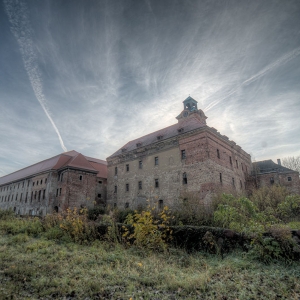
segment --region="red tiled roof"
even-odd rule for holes
[[[204,127],[208,127],[197,119],[195,118],[190,118],[185,121],[186,122],[180,123],[178,123],[170,126],[151,133],[129,142],[113,154],[107,158],[111,158],[118,155],[122,153],[122,149],[126,149],[126,153],[137,148],[137,143],[141,143],[141,146],[146,146],[156,142],[159,142],[164,140],[179,135],[177,134],[181,134],[177,131],[182,128],[183,129],[183,133],[199,128]],[[158,136],[162,137],[158,140],[157,138]]]
[[[41,173],[52,170],[58,170],[65,167],[71,167],[85,170],[90,171],[97,172],[97,177],[107,178],[107,164],[105,161],[89,157],[86,157],[74,150],[63,153],[56,156],[27,167],[2,177],[0,177],[0,185],[1,185],[27,178],[35,175]]]

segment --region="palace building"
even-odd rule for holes
[[[183,103],[183,111],[176,117],[177,123],[129,142],[113,154],[107,158],[108,170],[107,203],[112,206],[123,208],[134,208],[144,204],[148,201],[161,207],[165,205],[174,205],[178,201],[192,195],[207,204],[211,199],[211,195],[218,190],[244,192],[246,180],[251,171],[251,156],[234,142],[213,128],[208,126],[206,122],[207,118],[202,110],[197,108],[197,101],[189,96]]]
[[[26,215],[38,215],[42,216],[55,211],[60,211],[67,208],[82,207],[93,207],[95,203],[104,203],[106,196],[107,172],[106,161],[101,160],[85,156],[73,150],[61,154],[25,168],[0,178],[0,209],[13,209],[17,214]]]

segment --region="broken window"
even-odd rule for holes
[[[118,169],[119,168],[115,167],[115,175],[119,174],[118,173]]]
[[[155,188],[158,188],[159,186],[159,180],[157,179],[155,179]]]
[[[183,176],[183,184],[187,184],[187,175],[184,171]]]
[[[139,169],[142,169],[143,163],[142,165],[142,161],[139,161]]]
[[[217,156],[220,160],[220,153],[218,148],[217,151]]]
[[[115,184],[114,189],[114,193],[117,193],[117,186]]]
[[[292,181],[292,177],[288,177],[288,181]]]
[[[37,197],[37,191],[35,191],[34,196],[35,201]]]
[[[98,181],[99,184],[102,184],[102,181]]]
[[[126,164],[126,170],[128,173],[129,169],[129,164]]]
[[[185,150],[181,150],[181,159],[185,159],[186,157],[186,151]]]
[[[42,185],[43,180],[41,180],[40,183]]]
[[[101,198],[101,194],[98,194],[98,198]]]
[[[126,186],[126,190],[128,193],[129,189],[129,184],[127,182]]]
[[[57,189],[56,193],[56,197],[58,197],[59,190]]]
[[[38,193],[38,201],[42,200],[41,199],[41,189]]]
[[[219,173],[220,182],[222,183],[222,173]]]
[[[80,182],[81,180],[82,182],[83,177],[81,174],[79,177]]]
[[[156,165],[160,164],[158,162],[158,157],[155,157],[155,165]]]
[[[235,180],[236,179],[232,178],[232,185],[235,186]]]
[[[62,188],[60,188],[59,193],[60,197],[61,196]]]
[[[20,199],[20,203],[22,200],[22,194],[21,192]]]
[[[140,190],[142,189],[142,181],[139,181],[138,184],[139,191]]]
[[[158,205],[159,209],[163,209],[164,204],[163,206],[163,200],[160,199]]]

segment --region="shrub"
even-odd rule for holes
[[[122,227],[124,231],[123,236],[124,240],[128,243],[132,242],[139,248],[157,251],[165,251],[167,248],[167,239],[170,238],[171,231],[168,226],[169,225],[170,215],[168,207],[164,207],[162,211],[158,215],[158,219],[154,219],[155,209],[148,207],[147,209],[141,212],[135,211],[134,214],[130,214],[126,217],[125,224],[131,225],[134,228],[132,233],[129,228],[125,226]]]
[[[97,219],[99,215],[104,215],[105,213],[105,208],[100,206],[96,206],[96,207],[88,209],[87,213],[88,217],[89,220],[93,220],[93,221],[97,220]]]
[[[298,217],[299,219],[300,213],[300,196],[298,195],[290,195],[285,197],[284,201],[278,204],[277,210],[280,217],[285,220],[290,220]]]
[[[10,210],[4,210],[0,209],[0,220],[5,220],[12,219],[15,215],[13,211],[14,210],[8,209]]]

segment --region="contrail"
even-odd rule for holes
[[[29,22],[28,17],[27,9],[25,3],[18,0],[4,0],[5,9],[11,24],[11,30],[17,41],[19,45],[25,69],[27,73],[32,87],[35,95],[40,104],[58,136],[62,148],[66,153],[67,149],[64,144],[61,136],[58,129],[55,124],[51,116],[46,104],[46,99],[44,95],[43,90],[41,75],[40,71],[38,66],[37,59],[32,40],[32,29]]]
[[[278,66],[289,61],[290,60],[294,58],[300,54],[300,47],[299,47],[288,53],[283,56],[274,62],[270,64],[266,67],[264,68],[256,74],[244,81],[236,88],[230,91],[227,95],[222,98],[218,100],[216,100],[209,104],[204,110],[207,111],[209,110],[216,105],[236,92],[239,88],[245,85],[248,85],[266,74]]]

